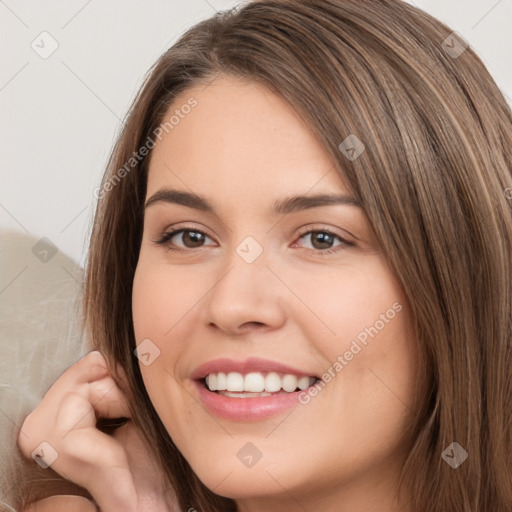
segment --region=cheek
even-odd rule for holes
[[[171,270],[168,265],[157,264],[149,262],[139,261],[134,277],[132,297],[132,306],[134,329],[137,343],[151,335],[159,339],[164,339],[172,335],[172,331],[184,316],[193,313],[193,308],[204,289],[200,276],[193,276],[189,273]]]
[[[188,346],[187,341],[197,326],[194,316],[198,310],[196,306],[199,298],[205,294],[205,284],[200,272],[188,273],[155,261],[141,253],[133,281],[132,304],[133,324],[136,344],[145,343],[152,355],[158,355],[147,366],[141,358],[139,366],[147,392],[156,410],[171,434],[175,432],[168,427],[177,423],[172,419],[178,417],[184,419],[188,413],[188,408],[182,388],[177,382],[177,367],[184,358]]]
[[[305,279],[304,274],[298,274],[289,281],[293,290],[302,301],[297,301],[293,321],[301,323],[303,330],[309,334],[309,339],[320,342],[331,356],[349,349],[353,340],[357,340],[363,345],[375,337],[383,338],[392,333],[394,337],[404,329],[402,323],[406,308],[405,299],[401,288],[380,258],[368,259],[365,265],[348,265],[342,268],[322,269]]]
[[[321,394],[331,394],[333,406],[332,415],[339,415],[342,422],[346,411],[359,411],[360,428],[364,430],[380,417],[391,419],[389,411],[394,411],[391,415],[403,412],[404,404],[412,405],[417,361],[417,350],[410,306],[401,287],[383,262],[377,261],[361,270],[349,269],[330,278],[303,284],[300,292],[307,300],[313,314],[294,315],[295,320],[310,339],[315,341],[315,349],[322,354],[324,363],[323,380],[329,382]]]

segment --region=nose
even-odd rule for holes
[[[222,268],[210,292],[205,298],[203,305],[203,318],[210,328],[215,328],[221,331],[226,335],[234,336],[246,333],[250,329],[267,330],[279,329],[286,322],[285,297],[282,284],[275,276],[267,266],[268,262],[264,252],[257,260],[250,263],[245,261],[235,252]]]

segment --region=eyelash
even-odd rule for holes
[[[317,249],[305,248],[308,252],[321,257],[339,252],[345,248],[355,246],[354,242],[350,242],[331,230],[326,228],[310,229],[304,229],[299,231],[298,238],[300,239],[308,235],[315,233],[321,233],[330,235],[338,239],[341,243],[333,248],[321,250],[322,249]],[[154,240],[154,243],[160,245],[164,245],[176,235],[180,233],[189,232],[198,233],[211,239],[210,235],[199,229],[186,227],[163,233],[159,240]],[[180,248],[169,245],[167,249],[171,251],[186,252],[194,251],[194,248]],[[204,249],[200,247],[196,249]]]

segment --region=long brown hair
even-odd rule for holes
[[[410,434],[412,443],[400,480],[412,488],[411,510],[435,512],[512,511],[512,423],[509,416],[512,399],[512,175],[512,113],[494,81],[472,49],[465,49],[449,28],[422,11],[398,0],[367,1],[333,0],[259,0],[230,11],[221,12],[189,29],[154,65],[133,104],[114,149],[103,180],[91,238],[86,277],[85,320],[91,347],[105,353],[112,365],[121,364],[129,378],[133,418],[160,461],[168,482],[177,492],[182,510],[236,511],[235,501],[215,494],[200,482],[169,436],[146,393],[136,358],[131,306],[132,284],[141,241],[148,166],[151,153],[127,168],[126,164],[153,136],[177,94],[224,73],[263,84],[285,99],[302,117],[327,152],[365,212],[412,306],[421,365],[417,388],[424,390]],[[454,440],[468,452],[468,459],[455,470],[440,457]],[[358,158],[348,158],[339,146],[352,134],[366,147]],[[449,50],[458,44],[459,54]]]

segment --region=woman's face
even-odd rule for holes
[[[216,493],[236,499],[249,510],[313,506],[316,510],[346,502],[355,511],[365,504],[378,503],[381,511],[391,509],[391,492],[407,447],[404,436],[413,416],[416,351],[410,309],[402,289],[390,269],[362,209],[354,203],[330,159],[302,121],[284,101],[263,87],[223,76],[206,86],[193,87],[178,96],[164,121],[175,115],[152,152],[148,181],[143,237],[133,290],[133,319],[142,375],[150,397],[170,436],[203,483]],[[214,392],[205,388],[207,378]]]

